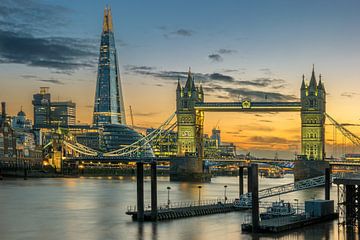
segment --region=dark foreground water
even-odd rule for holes
[[[7,180],[0,182],[0,239],[27,239],[62,239],[149,239],[172,240],[181,239],[192,240],[257,239],[346,239],[343,232],[337,228],[337,220],[278,235],[258,235],[254,236],[241,233],[241,225],[250,212],[237,212],[182,219],[164,222],[140,224],[131,220],[125,213],[128,205],[134,205],[136,201],[136,178],[110,178],[51,179]],[[158,179],[159,203],[165,203],[167,199],[167,186],[171,186],[170,197],[171,201],[192,200],[198,200],[198,184],[168,182],[170,178],[164,177]],[[228,186],[227,195],[230,199],[238,196],[238,177],[218,177],[213,179],[211,183],[202,184],[201,199],[216,199],[224,196],[224,185]],[[318,188],[284,195],[282,199],[292,201],[297,198],[302,203],[304,199],[317,198],[324,198],[323,188]],[[282,179],[260,179],[260,188],[265,188],[293,181],[293,175],[288,175]],[[145,196],[148,202],[150,198],[150,179],[146,179],[145,188]],[[332,186],[332,198],[337,199],[336,186]]]

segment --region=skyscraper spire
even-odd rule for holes
[[[110,8],[106,6],[104,13],[104,19],[101,37],[100,52],[98,66],[97,82],[96,89],[93,120],[93,125],[100,126],[107,124],[126,124],[125,113],[120,77],[120,72],[118,66],[117,54],[115,44],[112,21],[112,17]]]
[[[110,6],[109,8],[107,5],[104,11],[103,28],[103,32],[112,32],[113,30],[112,18]]]

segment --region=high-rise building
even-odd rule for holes
[[[40,89],[40,93],[36,94],[33,95],[33,101],[32,101],[34,108],[34,128],[39,128],[48,127],[50,124],[50,112],[51,96],[49,92],[49,88],[47,87],[41,87]]]
[[[55,126],[67,127],[70,125],[76,125],[76,104],[71,101],[53,102],[51,100],[51,95],[48,87],[41,87],[39,93],[33,95],[33,101],[32,101],[34,109],[34,129],[57,127]]]
[[[76,105],[74,102],[70,101],[66,101],[64,102],[52,102],[51,105],[50,121],[52,126],[63,126],[75,125],[76,123]]]
[[[94,107],[93,124],[97,126],[101,126],[107,124],[126,124],[124,104],[123,99],[120,78],[120,74],[118,66],[113,29],[112,17],[110,8],[105,8],[102,33],[101,38],[99,62],[98,63],[98,70],[96,90]]]

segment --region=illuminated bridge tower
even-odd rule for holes
[[[176,93],[177,109],[178,137],[178,156],[182,156],[189,155],[201,157],[203,156],[202,136],[203,134],[203,122],[204,118],[203,115],[203,111],[199,111],[195,110],[195,103],[204,101],[204,94],[202,88],[202,86],[198,87],[195,86],[194,79],[189,69],[188,77],[186,82],[185,87],[181,87],[180,82],[178,84]]]
[[[304,77],[303,75],[301,90],[301,154],[308,160],[324,160],[325,156],[325,130],[324,126],[325,122],[325,115],[326,95],[324,87],[321,81],[321,74],[319,77],[319,83],[317,83],[314,70],[313,68],[311,79],[309,84],[305,86]]]
[[[124,104],[123,99],[120,78],[120,74],[118,66],[113,29],[112,17],[110,8],[106,8],[104,12],[103,28],[101,38],[100,53],[98,65],[98,71],[93,118],[93,125],[100,126],[107,124],[126,124]]]
[[[294,177],[296,181],[317,176],[324,175],[325,168],[329,167],[329,164],[323,160],[325,160],[325,118],[326,94],[324,86],[321,80],[321,76],[320,74],[318,84],[315,77],[314,67],[309,84],[305,84],[304,75],[301,87],[301,156],[300,161],[296,161],[294,169]]]
[[[195,110],[195,104],[204,102],[204,93],[201,85],[198,87],[195,86],[194,79],[189,68],[187,80],[184,87],[181,86],[179,80],[178,83],[176,92],[177,116],[177,127],[178,131],[177,142],[177,146],[178,150],[177,155],[177,159],[171,162],[171,168],[170,175],[172,180],[201,181],[205,181],[209,179],[204,179],[207,175],[203,173],[203,141],[202,139],[203,135],[204,113],[202,110]]]

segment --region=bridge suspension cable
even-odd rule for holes
[[[176,123],[170,124],[176,115],[174,112],[171,116],[156,129],[151,132],[147,135],[133,143],[132,144],[122,148],[109,152],[103,154],[103,156],[122,156],[131,154],[145,147],[150,147],[149,144],[151,142],[163,133],[168,132],[176,126]]]
[[[340,131],[343,135],[344,136],[351,141],[354,145],[359,146],[360,146],[360,138],[356,135],[350,131],[341,124],[339,123],[329,115],[330,114],[325,113],[326,116],[334,126],[336,129]]]

